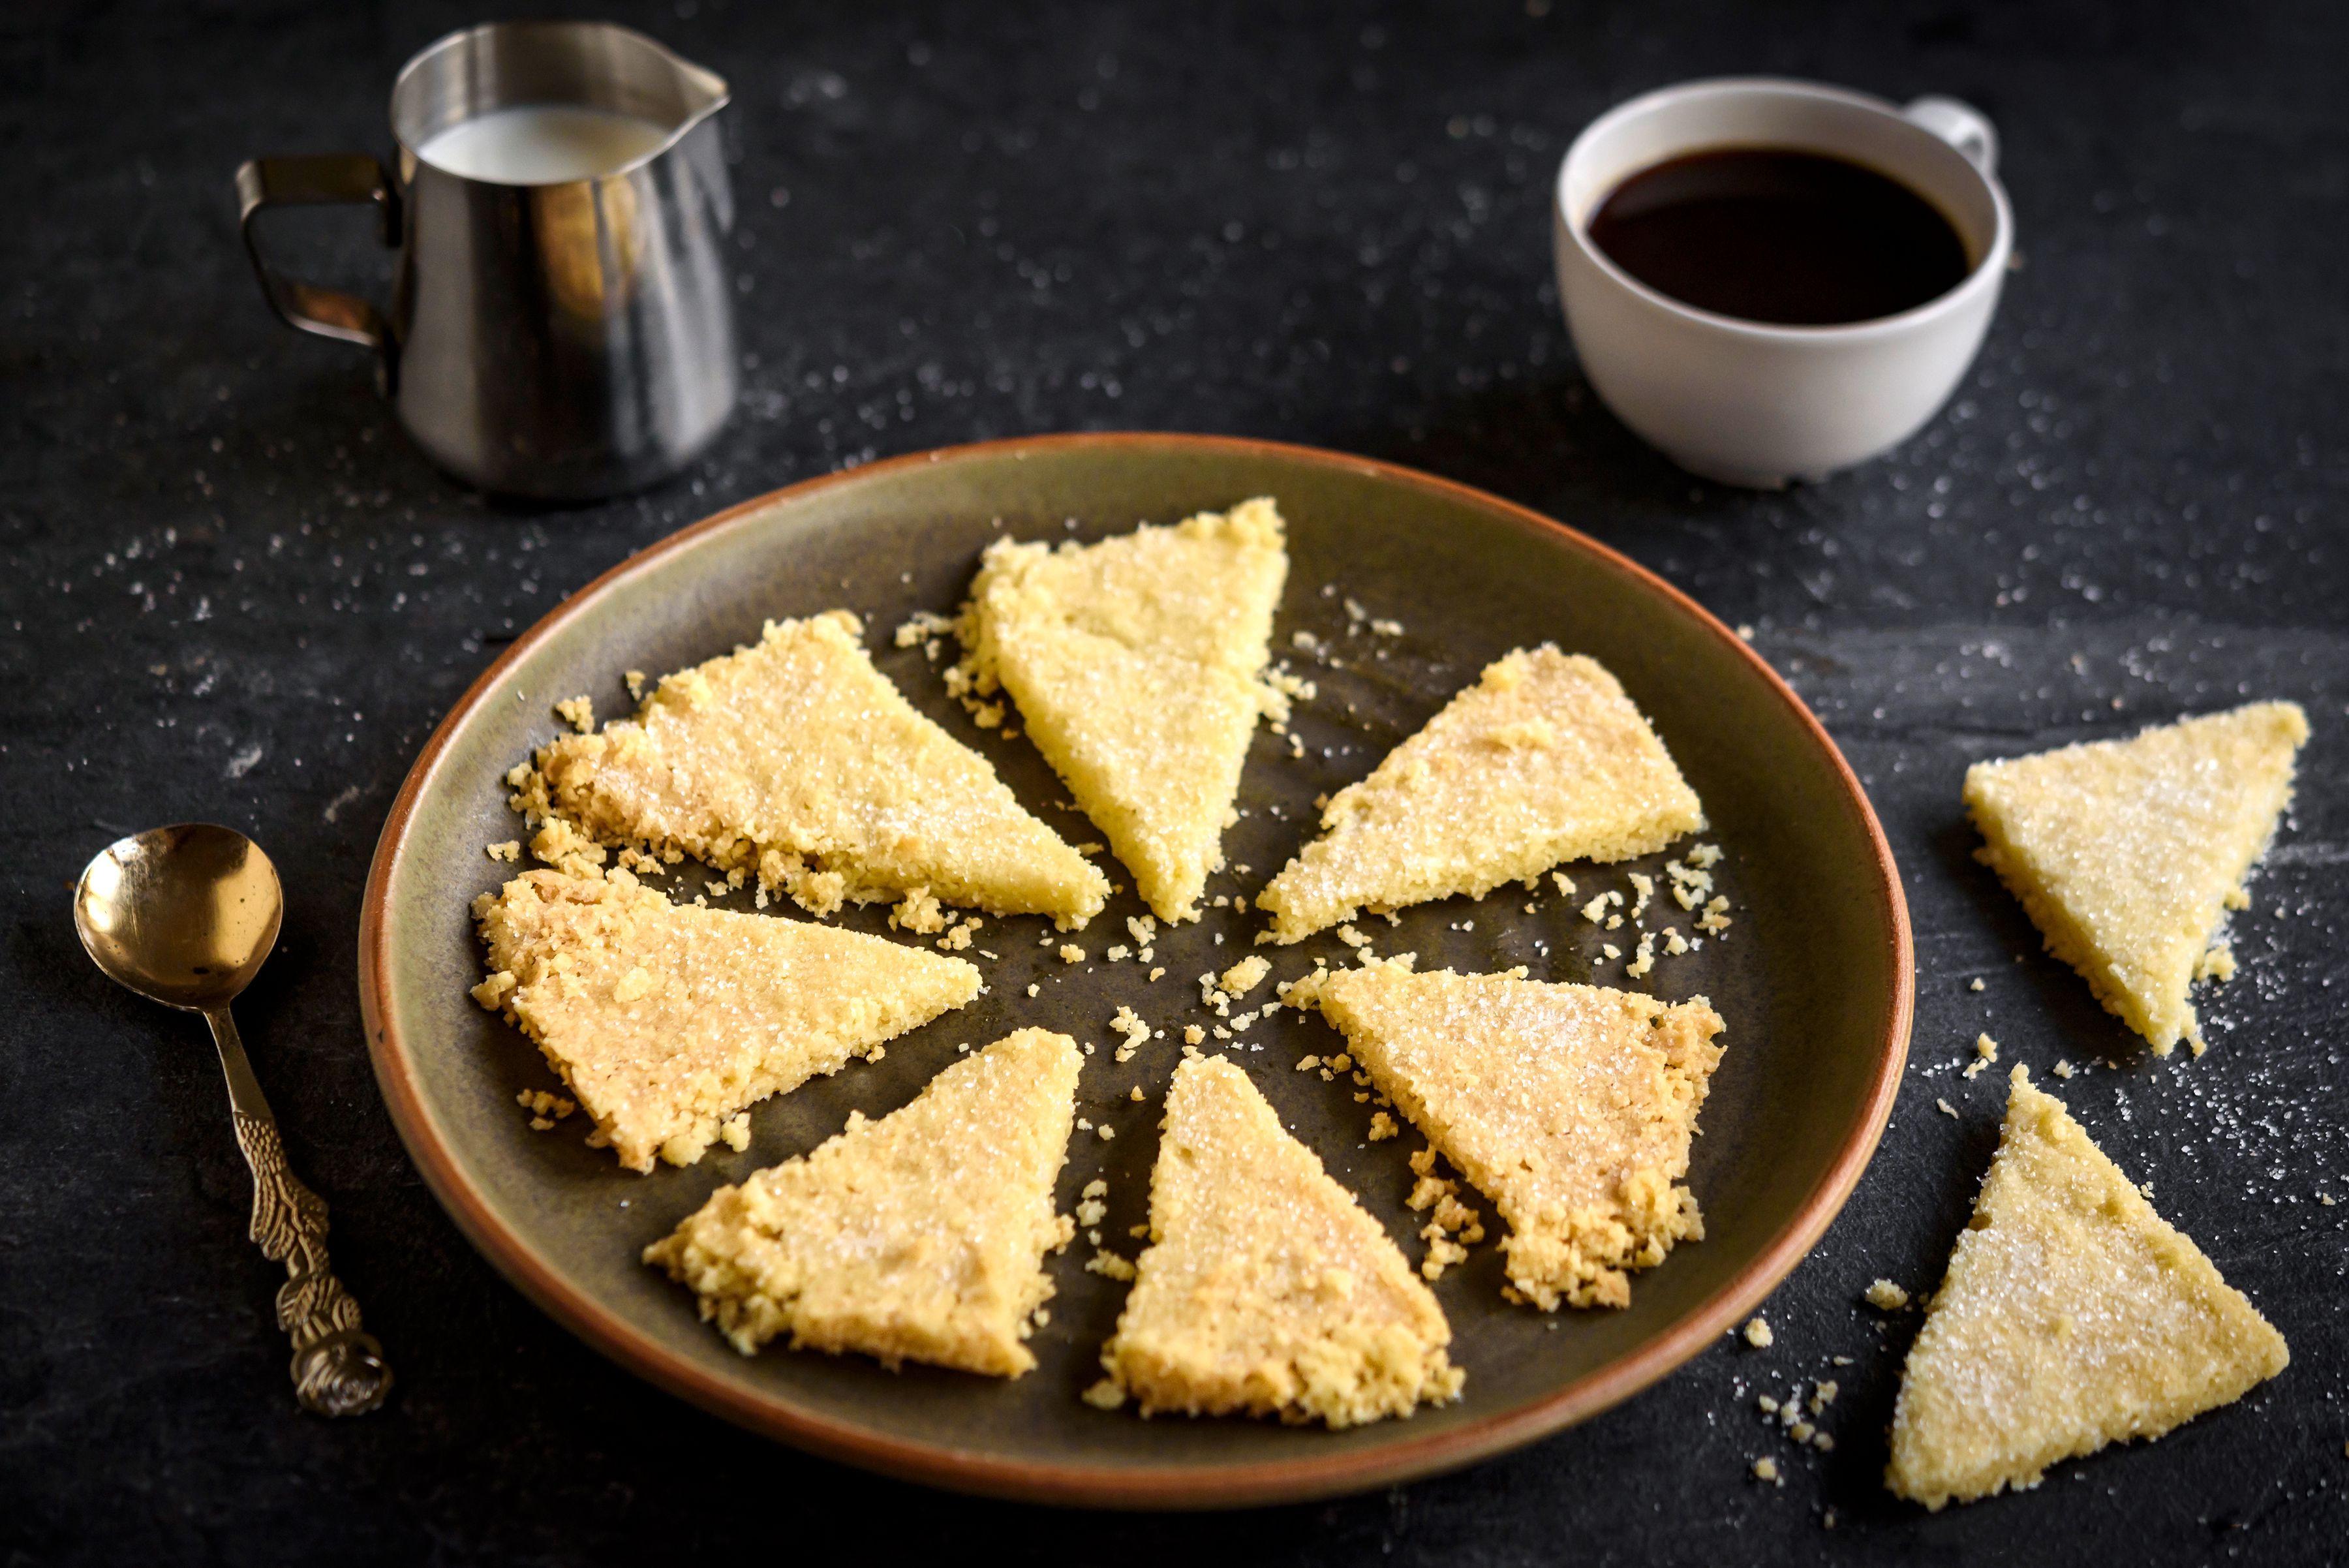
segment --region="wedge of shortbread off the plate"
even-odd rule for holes
[[[1109,888],[1102,874],[1020,805],[987,761],[911,706],[867,657],[855,616],[840,612],[767,624],[760,642],[663,680],[635,718],[607,724],[599,734],[565,736],[543,749],[517,779],[519,809],[565,817],[595,840],[664,858],[688,854],[720,870],[751,876],[822,916],[847,902],[905,898],[917,911],[936,902],[1055,917],[1064,929],[1081,925],[1102,908]]]
[[[1346,971],[1316,972],[1284,992],[1291,1005],[1317,1007],[1344,1035],[1352,1056],[1437,1150],[1493,1201],[1512,1232],[1501,1242],[1511,1289],[1539,1307],[1628,1305],[1629,1272],[1659,1264],[1677,1241],[1702,1239],[1700,1207],[1684,1182],[1697,1116],[1723,1049],[1713,1041],[1724,1023],[1702,997],[1672,1007],[1642,994],[1586,985],[1530,981],[1522,969],[1504,974],[1414,973],[1399,959]]]
[[[533,870],[477,898],[472,910],[488,950],[489,977],[471,993],[484,1007],[501,1012],[533,1038],[626,1168],[649,1171],[657,1154],[678,1166],[697,1161],[733,1116],[768,1096],[789,1091],[978,996],[983,985],[973,964],[877,938],[789,919],[676,904],[621,869],[602,876]]]
[[[1649,853],[1705,826],[1700,801],[1615,677],[1594,660],[1545,645],[1506,654],[1384,759],[1368,777],[1336,793],[1322,813],[1323,833],[1264,888],[1256,902],[1274,915],[1272,936],[1288,944],[1370,909],[1381,911],[1457,895],[1476,896],[1572,859],[1615,861]]]
[[[2244,877],[2265,852],[2292,793],[2295,753],[2310,734],[2305,716],[2296,703],[2266,702],[2146,731],[2132,740],[2085,743],[2014,760],[1974,764],[1965,776],[1964,799],[1987,844],[1979,854],[2023,903],[2051,952],[2080,971],[2102,1003],[2166,1055],[2182,1036],[2202,1050],[2189,987],[2197,977],[2231,974],[2232,954],[2212,945],[2227,909],[2245,907]]]
[[[1086,1393],[1088,1401],[1112,1408],[1132,1397],[1143,1413],[1276,1415],[1292,1424],[1319,1419],[1336,1428],[1411,1413],[1420,1404],[1456,1397],[1465,1375],[1448,1361],[1449,1322],[1382,1226],[1327,1174],[1315,1154],[1283,1129],[1276,1114],[1240,1068],[1224,1058],[1192,1057],[1177,1067],[1167,1096],[1163,1139],[1151,1180],[1150,1246],[1139,1256],[1133,1287],[1102,1359],[1109,1376]]]
[[[1287,698],[1265,681],[1272,622],[1288,568],[1282,521],[1272,500],[1257,498],[1221,514],[1206,514],[1085,545],[995,542],[987,552],[958,627],[969,652],[955,680],[982,697],[1000,686],[1015,701],[1031,739],[1136,879],[1138,891],[1161,920],[1194,919],[1207,876],[1224,864],[1220,836],[1232,822],[1242,766],[1260,715],[1286,716]]]
[[[1999,1149],[1906,1365],[1894,1417],[1888,1487],[1930,1508],[2038,1484],[2047,1466],[2123,1439],[2157,1438],[2197,1415],[2232,1401],[2289,1364],[2285,1340],[2089,1139],[2059,1100],[2035,1088],[2017,1066]]]
[[[999,1376],[1018,1376],[1036,1366],[1026,1342],[1038,1310],[1053,1293],[1041,1259],[1071,1240],[1074,1222],[1053,1207],[1054,1185],[1066,1156],[1081,1056],[1070,1037],[1030,1027],[947,1066],[907,1106],[875,1121],[852,1112],[844,1130],[811,1151],[722,1189],[642,1256],[698,1293],[701,1312],[745,1355],[785,1332],[792,1347],[872,1355],[892,1367],[907,1359]]]

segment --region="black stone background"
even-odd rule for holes
[[[741,412],[708,459],[654,493],[568,512],[492,504],[436,476],[389,426],[361,356],[274,326],[237,246],[229,173],[252,152],[385,147],[384,95],[409,53],[475,13],[451,5],[18,4],[0,14],[0,787],[16,845],[3,872],[8,1022],[0,1064],[0,1529],[7,1561],[672,1561],[705,1550],[804,1561],[1014,1548],[1023,1559],[1112,1563],[1916,1561],[2316,1562],[2349,1554],[2349,1148],[2336,988],[2349,834],[2349,541],[2342,538],[2349,354],[2349,16],[2333,5],[1573,4],[854,6],[701,1],[621,11],[734,80],[746,387]],[[743,1436],[620,1374],[536,1314],[471,1251],[429,1198],[381,1109],[359,1037],[353,958],[361,882],[383,810],[427,731],[501,642],[622,556],[727,503],[873,456],[1040,430],[1132,427],[1244,432],[1362,452],[1493,488],[1628,550],[1738,624],[1816,706],[1871,788],[1908,878],[1921,978],[1911,1070],[1885,1146],[1840,1220],[1769,1303],[1773,1349],[1723,1343],[1649,1393],[1570,1432],[1465,1473],[1342,1501],[1223,1517],[1089,1517],[969,1501],[870,1478]],[[1982,358],[1948,411],[1889,460],[1787,494],[1733,493],[1677,473],[1599,409],[1578,373],[1549,282],[1549,182],[1571,133],[1611,101],[1678,78],[1777,71],[1901,96],[1953,91],[1997,119],[2022,258]],[[1882,1491],[1883,1432],[1913,1324],[1856,1304],[1872,1277],[1931,1286],[1994,1144],[2002,1078],[1954,1070],[1982,1028],[2040,1076],[2292,1340],[2281,1379],[2161,1441],[2060,1467],[2038,1490],[1927,1516]],[[2209,1005],[2211,1054],[2155,1062],[2052,961],[1970,852],[1956,791],[1969,760],[2100,735],[2254,696],[2300,700],[2316,725],[2298,806],[2235,929],[2245,971]],[[240,1012],[299,1168],[333,1203],[337,1262],[404,1377],[385,1412],[336,1425],[295,1413],[216,1068],[196,1028],[109,986],[76,950],[66,891],[85,858],[121,830],[191,816],[231,822],[264,839],[289,882],[285,940]],[[353,213],[289,216],[277,242],[308,273],[377,286],[387,267]],[[1755,1394],[1826,1373],[1841,1382],[1832,1455],[1796,1451],[1757,1417]]]

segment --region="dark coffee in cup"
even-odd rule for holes
[[[1932,202],[1897,179],[1841,157],[1785,148],[1732,146],[1692,151],[1632,173],[1611,191],[1588,223],[1588,237],[1610,260],[1641,283],[1681,302],[1723,316],[1790,327],[1845,325],[1897,315],[1939,298],[1965,280],[1972,265],[1956,227]]]

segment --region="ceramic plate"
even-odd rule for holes
[[[1424,1475],[1523,1444],[1624,1398],[1685,1360],[1753,1308],[1825,1231],[1867,1162],[1892,1104],[1911,1020],[1910,933],[1891,855],[1857,781],[1811,713],[1740,639],[1662,580],[1554,522],[1462,485],[1355,458],[1262,442],[1162,435],[1075,435],[940,450],[815,480],[730,509],[627,560],[547,615],[482,675],[429,740],[391,810],[368,879],[359,956],[369,1050],[394,1118],[433,1190],[473,1242],[549,1314],[626,1367],[744,1427],[845,1460],[947,1487],[1094,1506],[1217,1506],[1314,1497]],[[756,1108],[750,1148],[639,1178],[584,1143],[585,1118],[531,1132],[515,1094],[556,1085],[530,1043],[466,996],[482,971],[467,905],[512,873],[482,850],[518,833],[501,775],[559,730],[550,704],[584,691],[605,716],[628,711],[623,671],[667,672],[755,639],[764,619],[847,607],[862,616],[878,663],[915,703],[990,759],[1025,803],[1071,842],[1100,838],[1025,740],[978,729],[944,690],[953,649],[897,648],[892,632],[916,610],[954,611],[989,539],[1091,539],[1263,494],[1276,496],[1288,524],[1293,567],[1276,628],[1276,654],[1318,687],[1292,724],[1304,752],[1260,730],[1213,894],[1254,893],[1306,838],[1319,796],[1362,775],[1498,654],[1547,639],[1602,660],[1648,714],[1706,805],[1735,923],[1726,936],[1628,981],[1629,931],[1604,932],[1546,884],[1361,921],[1380,953],[1416,952],[1421,965],[1646,986],[1669,1001],[1707,995],[1728,1023],[1690,1176],[1707,1234],[1635,1279],[1629,1310],[1542,1313],[1505,1303],[1492,1241],[1437,1284],[1467,1386],[1457,1404],[1340,1433],[1240,1419],[1141,1418],[1081,1404],[1125,1288],[1083,1268],[1085,1239],[1048,1262],[1057,1288],[1032,1374],[1011,1382],[780,1348],[745,1359],[697,1319],[691,1296],[636,1259],[714,1189],[908,1101],[957,1052],[1033,1023],[1092,1042],[1078,1114],[1115,1129],[1114,1142],[1079,1133],[1060,1183],[1064,1210],[1095,1176],[1111,1184],[1103,1241],[1131,1256],[1182,1024],[1206,1023],[1195,977],[1253,950],[1273,955],[1277,980],[1351,956],[1334,933],[1284,950],[1252,946],[1261,918],[1221,908],[1156,940],[1163,980],[1101,957],[1142,906],[1125,888],[1081,940],[1092,961],[1063,965],[1040,919],[989,919],[978,942],[989,992],[863,1063]],[[1417,1137],[1368,1143],[1370,1107],[1294,1063],[1338,1037],[1287,1010],[1253,1025],[1235,1053],[1285,1119],[1415,1260],[1423,1253],[1406,1160]],[[1112,1062],[1109,1018],[1124,1002],[1168,1033],[1123,1067]],[[1671,853],[1624,867],[1574,867],[1584,899]],[[885,930],[884,906],[843,917],[856,929]]]

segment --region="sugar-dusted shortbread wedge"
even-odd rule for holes
[[[2023,903],[2051,951],[2080,971],[2102,1003],[2165,1054],[2199,1027],[2188,992],[2227,909],[2243,907],[2242,879],[2265,851],[2292,794],[2295,753],[2310,732],[2296,703],[2266,702],[2146,731],[2132,740],[2080,744],[2019,759],[1974,764],[1965,776],[1964,799],[1987,844],[1979,853]]]
[[[1594,660],[1546,645],[1506,654],[1384,759],[1368,777],[1336,793],[1322,814],[1323,833],[1266,887],[1257,903],[1274,915],[1273,936],[1291,943],[1369,909],[1383,910],[1461,894],[1474,897],[1572,859],[1619,860],[1651,852],[1705,826],[1701,804],[1647,722],[1610,673]]]
[[[678,1166],[698,1160],[728,1117],[770,1095],[787,1092],[978,996],[982,980],[971,963],[873,937],[793,919],[678,905],[622,871],[585,877],[537,869],[477,898],[472,910],[488,950],[489,977],[472,992],[477,1001],[518,1023],[540,1048],[626,1167],[645,1172],[657,1155]]]
[[[1418,1404],[1454,1398],[1464,1376],[1448,1361],[1449,1324],[1438,1303],[1386,1232],[1292,1136],[1239,1067],[1222,1058],[1191,1058],[1177,1067],[1167,1098],[1163,1140],[1151,1181],[1151,1244],[1137,1260],[1137,1278],[1102,1360],[1110,1376],[1086,1397],[1110,1406],[1132,1396],[1144,1413],[1277,1415],[1289,1423],[1319,1419],[1336,1428],[1411,1413]]]
[[[1906,1365],[1894,1417],[1887,1485],[1930,1509],[2038,1484],[2047,1466],[2130,1438],[2155,1438],[2193,1417],[2235,1399],[2289,1364],[2285,1340],[2091,1141],[2059,1100],[2033,1087],[2017,1066],[1999,1149]]]
[[[1697,1116],[1723,1049],[1713,1042],[1723,1022],[1702,998],[1671,1007],[1646,995],[1586,985],[1529,981],[1521,970],[1504,974],[1413,973],[1398,959],[1309,977],[1288,991],[1293,1004],[1316,1006],[1346,1037],[1350,1053],[1437,1149],[1494,1202],[1513,1232],[1501,1242],[1512,1287],[1541,1308],[1629,1304],[1628,1272],[1658,1264],[1676,1241],[1702,1239],[1701,1212],[1685,1178]]]
[[[1033,1028],[1019,1031],[945,1069],[908,1106],[875,1121],[852,1112],[844,1130],[812,1150],[723,1189],[642,1256],[698,1293],[701,1311],[746,1355],[786,1331],[792,1347],[868,1354],[892,1366],[909,1359],[999,1376],[1019,1376],[1036,1364],[1025,1342],[1034,1313],[1053,1293],[1041,1259],[1072,1236],[1072,1220],[1054,1210],[1053,1187],[1067,1153],[1081,1055],[1070,1037]]]
[[[520,784],[517,805],[565,817],[595,840],[653,853],[682,851],[722,870],[742,869],[821,916],[851,900],[893,899],[913,894],[999,913],[1052,914],[1064,927],[1082,924],[1106,902],[1107,878],[1019,805],[988,763],[911,706],[867,657],[854,616],[841,610],[804,619],[768,622],[760,642],[666,678],[634,719],[608,723],[599,734],[565,736],[543,749]]]
[[[1081,545],[998,541],[988,549],[958,629],[970,649],[964,673],[983,694],[999,684],[1015,701],[1030,737],[1135,877],[1138,890],[1161,920],[1193,919],[1207,876],[1224,864],[1220,835],[1232,820],[1241,770],[1259,715],[1285,711],[1285,700],[1264,682],[1271,626],[1288,567],[1282,523],[1272,500],[1257,498],[1222,514],[1206,514]]]

